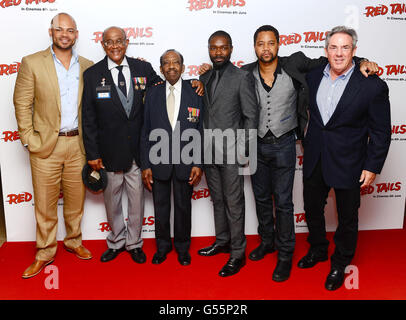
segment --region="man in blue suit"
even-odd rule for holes
[[[318,262],[328,260],[328,242],[326,238],[324,209],[330,188],[335,190],[338,219],[338,225],[334,238],[336,247],[331,259],[331,270],[325,282],[325,289],[336,290],[343,284],[345,267],[350,264],[355,253],[358,230],[358,211],[360,204],[360,189],[370,185],[381,171],[387,155],[391,138],[390,107],[387,84],[376,76],[363,77],[353,60],[356,49],[357,35],[354,30],[341,26],[332,29],[326,38],[325,50],[329,63],[310,72],[307,77],[310,95],[309,106],[310,119],[306,135],[303,141],[304,153],[303,173],[304,189],[304,207],[309,233],[308,240],[310,247],[308,254],[299,261],[298,266],[302,268],[311,268]]]
[[[191,198],[194,185],[199,184],[202,174],[201,160],[202,156],[202,126],[203,100],[192,88],[189,82],[181,79],[181,75],[184,71],[183,56],[175,50],[169,49],[160,58],[160,72],[165,76],[166,82],[151,88],[147,91],[145,103],[144,123],[141,139],[141,157],[142,177],[145,187],[153,193],[153,198],[155,218],[155,234],[157,249],[152,261],[153,264],[160,264],[165,260],[167,255],[172,249],[170,230],[171,194],[171,187],[173,183],[174,207],[174,246],[178,254],[178,260],[181,265],[189,265],[191,261],[189,250],[191,238]]]

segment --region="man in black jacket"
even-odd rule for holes
[[[104,192],[104,196],[107,218],[111,228],[111,232],[107,238],[108,249],[101,257],[102,263],[113,259],[121,252],[125,250],[129,251],[134,261],[141,264],[147,260],[142,248],[143,242],[141,236],[142,224],[144,213],[144,200],[140,166],[140,138],[143,119],[143,99],[146,88],[162,80],[154,71],[150,63],[130,58],[125,56],[126,50],[129,42],[124,31],[117,27],[111,27],[104,31],[102,44],[107,56],[84,73],[83,111],[83,137],[88,163],[94,170],[107,169],[108,184]],[[126,226],[122,212],[122,196],[125,188],[128,198],[128,218]]]
[[[278,51],[280,46],[278,30],[272,26],[264,25],[257,29],[254,35],[254,46],[258,61],[241,67],[254,75],[257,98],[260,106],[258,133],[258,158],[257,169],[252,178],[252,183],[259,225],[258,232],[261,238],[261,244],[249,254],[249,258],[254,261],[262,259],[266,254],[278,250],[278,261],[272,277],[274,281],[283,281],[289,279],[295,242],[294,220],[292,194],[295,170],[296,156],[296,139],[302,139],[308,119],[308,88],[306,83],[305,74],[312,69],[327,64],[327,60],[324,56],[317,59],[309,59],[301,52],[297,52],[287,57],[278,57]],[[367,69],[373,72],[378,71],[375,63],[363,62],[362,69],[365,76]],[[273,214],[273,195],[275,206],[275,222]],[[362,59],[356,58],[357,63]]]

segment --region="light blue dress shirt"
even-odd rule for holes
[[[317,103],[324,125],[326,125],[329,120],[334,112],[340,99],[351,76],[355,66],[354,61],[351,68],[343,74],[338,77],[333,81],[330,75],[330,64],[327,64],[323,72],[323,77],[319,86],[317,93],[316,99]]]
[[[80,68],[78,54],[72,49],[72,57],[70,63],[69,69],[67,70],[56,56],[51,45],[51,50],[56,70],[60,90],[61,108],[61,123],[60,132],[64,132],[76,129],[78,128],[78,96],[79,78]]]

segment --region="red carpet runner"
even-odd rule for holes
[[[155,239],[146,239],[144,246],[148,261],[142,265],[135,264],[127,252],[123,252],[114,261],[107,263],[100,263],[99,258],[106,248],[105,240],[84,241],[84,245],[93,253],[94,259],[86,261],[80,260],[63,249],[62,243],[59,243],[57,255],[53,265],[57,267],[59,289],[46,289],[46,279],[55,271],[42,272],[34,278],[23,280],[20,275],[34,259],[35,249],[35,242],[5,243],[0,249],[0,299],[42,300],[77,299],[95,300],[93,299],[147,300],[303,300],[347,299],[352,300],[375,299],[406,299],[406,229],[401,230],[360,231],[356,256],[353,263],[359,270],[358,289],[348,289],[344,286],[332,293],[324,289],[324,282],[330,267],[330,261],[319,263],[313,269],[302,270],[296,266],[299,259],[307,252],[308,246],[306,240],[307,234],[298,234],[291,277],[287,282],[277,283],[271,280],[272,273],[276,263],[276,254],[267,255],[262,261],[254,262],[247,259],[247,264],[238,274],[228,278],[220,278],[217,274],[229,256],[223,253],[213,257],[202,257],[196,254],[198,249],[212,243],[214,237],[203,237],[193,238],[191,250],[192,262],[190,266],[182,266],[178,263],[176,254],[173,250],[162,265],[152,265],[151,260],[155,250]],[[258,245],[258,236],[248,236],[247,253]],[[333,252],[332,233],[329,233],[330,246],[329,255]]]

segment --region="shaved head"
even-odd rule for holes
[[[75,27],[75,29],[77,29],[77,25],[76,22],[72,16],[66,13],[60,13],[58,14],[52,18],[51,23],[51,28],[55,28],[53,27],[59,26],[59,20],[61,16],[69,18],[73,23],[73,24]]]

